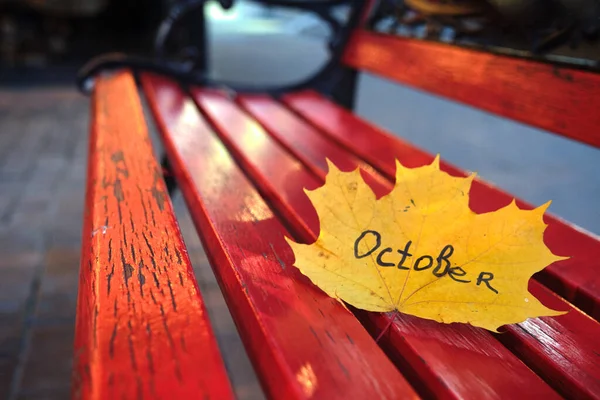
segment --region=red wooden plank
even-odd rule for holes
[[[376,334],[387,326],[392,317],[396,321],[387,338],[388,345],[383,347],[404,370],[408,370],[425,383],[423,389],[435,397],[509,398],[518,393],[524,396],[543,397],[554,397],[558,396],[546,384],[488,332],[466,325],[443,325],[430,321],[405,315],[394,317],[377,313],[360,312],[361,317]],[[364,164],[280,105],[267,96],[246,95],[239,98],[240,105],[259,121],[272,136],[321,170],[320,176],[325,174],[327,157],[343,170],[352,170]],[[378,197],[393,189],[389,181],[375,185],[371,184]],[[318,227],[313,225],[310,229],[311,241],[317,240]],[[294,196],[292,205],[302,200]],[[254,158],[254,163],[261,163],[262,158]],[[302,219],[302,214],[298,213],[295,220]],[[274,190],[287,190],[275,186]]]
[[[470,50],[443,44],[360,31],[353,36],[344,56],[344,62],[353,67],[390,78],[417,88],[450,98],[487,111],[541,128],[600,148],[600,114],[596,112],[600,105],[600,75],[588,72],[567,69],[546,64]]]
[[[396,138],[339,107],[314,92],[303,92],[285,97],[284,102],[330,137],[355,153],[375,167],[391,180],[395,179],[395,157],[405,165],[412,167],[424,165],[431,162],[432,156],[413,146]],[[549,224],[545,234],[545,242],[556,254],[572,256],[569,260],[562,261],[549,266],[537,275],[542,282],[569,300],[595,318],[600,320],[600,278],[597,272],[600,267],[600,239],[553,216],[545,215],[545,222]],[[470,206],[475,212],[481,213],[491,211],[506,205],[512,200],[512,196],[477,179],[472,186]],[[454,175],[465,175],[461,170],[442,162],[442,168]],[[522,208],[532,208],[528,204],[517,202]]]
[[[76,328],[74,382],[73,397],[85,399],[196,398],[227,399],[233,396],[226,373],[187,254],[158,165],[154,158],[134,80],[129,73],[120,73],[111,78],[98,78],[93,97],[88,179]]]
[[[192,100],[188,98],[173,84],[161,78],[144,75],[143,82],[177,178],[210,258],[213,267],[254,365],[269,397],[277,399],[332,398],[416,398],[416,394],[354,317],[339,304],[314,287],[292,266],[293,254],[284,240],[285,229],[238,167],[223,144],[201,117]],[[254,126],[241,124],[232,120],[240,139],[250,151],[274,157],[269,148],[254,135]],[[289,182],[303,181],[302,168],[297,164],[294,168],[283,169]],[[270,167],[278,168],[273,162]]]
[[[584,398],[600,398],[600,344],[596,339],[600,333],[600,324],[574,308],[567,314],[559,317],[530,319],[524,323],[506,327],[507,333],[500,335],[499,339],[503,341],[545,379],[564,394],[575,394]],[[415,149],[411,152],[409,146],[388,136],[373,128],[365,129],[369,125],[348,113],[314,95],[317,103],[323,107],[309,106],[306,95],[294,96],[287,97],[287,102],[295,106],[302,102],[302,113],[325,130],[325,121],[335,121],[339,130],[334,133],[338,138],[346,134],[351,141],[345,143],[356,151],[360,149],[364,152],[363,144],[374,143],[373,147],[381,152],[376,160],[383,160],[386,171],[391,172],[395,170],[394,155],[402,162],[411,166],[422,165],[431,162],[432,157]],[[493,203],[495,191],[479,182],[471,191],[473,196],[471,206],[476,212],[491,211],[499,206],[497,199]],[[530,291],[544,303],[557,309],[565,309],[568,304],[534,280],[530,280]],[[462,174],[445,164],[444,169],[456,175]],[[341,124],[343,119],[348,125]],[[402,151],[396,152],[397,147]],[[342,116],[349,117],[344,120]]]
[[[360,166],[371,185],[389,186],[386,180],[369,165],[358,158],[353,156],[339,146],[333,145],[331,141],[322,135],[316,134],[315,130],[282,108],[277,106],[270,97],[263,95],[245,95],[237,98],[239,104],[253,115],[256,120],[289,152],[304,164],[304,166],[324,181],[327,168],[326,160],[322,158],[316,158],[313,154],[327,154],[342,170],[350,170]],[[209,107],[214,107],[214,101],[210,101]],[[279,134],[282,128],[286,129],[284,134]],[[306,136],[310,136],[310,140],[304,140]],[[269,112],[275,112],[274,116],[269,115]]]

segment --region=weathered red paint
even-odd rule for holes
[[[293,254],[283,238],[289,235],[279,219],[272,211],[201,115],[192,101],[176,85],[161,78],[143,76],[142,81],[182,191],[211,261],[214,270],[250,356],[268,396],[275,399],[342,398],[375,398],[379,399],[416,398],[416,394],[351,313],[312,285],[292,266]],[[281,170],[281,184],[287,183],[294,189],[304,178],[305,171],[299,162],[282,165],[266,162],[270,168]],[[230,120],[231,127],[248,139],[244,149],[271,158],[269,150],[251,136],[254,125],[244,125],[235,120]],[[243,165],[249,176],[257,173],[248,165]],[[284,204],[286,197],[277,198],[272,192],[274,201]]]
[[[577,309],[569,307],[568,303],[534,280],[530,280],[529,290],[547,306],[564,310],[570,308],[569,313],[560,317],[531,319],[521,324],[507,326],[505,333],[497,337],[562,394],[574,394],[583,398],[600,398],[600,344],[596,338],[600,333],[600,324]],[[394,157],[407,166],[412,167],[428,164],[433,160],[432,156],[396,139],[364,122],[348,112],[313,93],[286,96],[284,101],[339,145],[343,146],[380,169],[392,183],[395,170]],[[471,190],[471,208],[477,212],[491,211],[507,204],[513,198],[477,180]],[[598,254],[599,243],[589,236],[587,247],[583,247],[574,239],[567,239],[571,247],[559,246],[553,232],[545,237],[545,242],[559,254],[568,249],[575,259],[580,251],[589,249],[589,253],[584,253],[583,260],[592,260],[592,254]],[[566,225],[560,225],[564,235],[573,235],[577,238],[582,234]],[[461,171],[442,162],[442,169],[454,175],[465,175]],[[557,226],[559,222],[548,218],[551,222],[547,230]],[[597,298],[599,291],[590,291]],[[577,264],[570,264],[570,268],[578,268]],[[374,186],[376,194],[383,194]],[[549,267],[559,269],[557,263]],[[594,267],[588,263],[587,268]],[[321,159],[327,155],[321,154]]]
[[[234,398],[226,373],[173,211],[158,165],[154,157],[135,84],[131,74],[120,73],[113,77],[97,79],[92,102],[92,121],[89,154],[87,192],[76,328],[73,398],[81,399],[208,398],[220,400]]]
[[[600,148],[600,115],[597,111],[600,107],[600,74],[568,69],[547,64],[464,49],[454,46],[363,31],[356,31],[344,55],[344,62],[355,68],[377,74],[435,94],[441,95],[484,110],[556,133]]]
[[[314,92],[302,92],[284,97],[284,103],[345,148],[361,157],[391,180],[395,180],[395,157],[408,167],[421,166],[432,162],[433,156],[405,142],[400,140],[350,113]],[[548,224],[545,234],[545,242],[555,254],[571,256],[570,259],[552,264],[537,275],[539,280],[595,318],[600,319],[600,277],[597,272],[600,267],[600,239],[550,215],[546,215],[545,220]],[[479,213],[488,212],[507,205],[514,197],[477,179],[471,190],[470,208]],[[462,171],[442,161],[441,168],[454,175],[465,175]],[[518,200],[519,207],[530,208],[532,206]]]

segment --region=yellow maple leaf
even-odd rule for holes
[[[300,244],[287,239],[296,257],[295,266],[315,284],[329,295],[361,309],[380,312],[397,311],[446,323],[463,322],[495,331],[502,325],[520,322],[532,317],[558,315],[565,313],[544,307],[528,290],[528,281],[532,275],[552,263],[566,258],[554,255],[544,244],[543,235],[546,225],[542,219],[549,202],[533,210],[521,210],[514,202],[494,212],[477,214],[470,210],[468,194],[475,174],[465,178],[451,176],[439,169],[439,157],[430,165],[409,170],[397,162],[396,184],[391,192],[378,200],[362,178],[359,171],[342,172],[328,161],[329,171],[323,186],[307,193],[319,216],[321,228],[318,239],[312,244]]]

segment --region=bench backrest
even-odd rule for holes
[[[371,73],[505,117],[543,129],[600,148],[600,89],[600,74],[533,61],[483,52],[445,44],[378,33],[360,28],[352,36],[343,57],[343,62],[353,68]]]

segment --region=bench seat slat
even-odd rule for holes
[[[268,396],[275,399],[330,398],[417,398],[416,394],[355,318],[338,303],[307,283],[307,279],[291,266],[294,256],[282,237],[288,233],[228,153],[227,149],[200,114],[192,101],[174,84],[162,78],[145,75],[142,79],[145,91],[161,132],[166,149],[182,191],[243,340]],[[231,120],[231,125],[251,135],[252,128]],[[246,146],[260,153],[260,143],[247,142]],[[291,170],[287,170],[289,180],[303,178]],[[269,166],[278,168],[274,162]]]
[[[193,92],[199,105],[220,130],[222,135],[227,137],[237,148],[233,150],[239,156],[243,157],[243,163],[250,164],[262,174],[262,179],[256,181],[258,185],[265,185],[262,190],[265,193],[277,193],[289,201],[289,207],[295,211],[293,222],[304,222],[310,231],[311,242],[315,240],[318,232],[318,224],[303,219],[308,198],[300,192],[299,187],[321,185],[322,181],[315,185],[316,176],[309,182],[295,181],[293,185],[276,175],[281,171],[285,171],[285,164],[296,164],[289,153],[286,158],[282,155],[278,156],[278,169],[274,171],[268,168],[269,164],[262,155],[267,154],[272,157],[277,148],[276,143],[251,117],[245,114],[231,101],[224,96],[209,90],[198,90]],[[553,322],[560,325],[561,340],[567,337],[580,346],[577,351],[581,358],[571,359],[573,347],[549,346],[534,338],[519,337],[521,346],[538,357],[529,361],[539,363],[539,369],[545,372],[544,378],[556,385],[565,383],[568,388],[565,392],[584,393],[587,397],[592,393],[597,393],[600,388],[597,379],[600,375],[600,371],[592,366],[598,358],[595,353],[600,349],[600,345],[593,340],[593,335],[600,334],[600,326],[577,310],[572,310],[565,316],[555,318]],[[243,146],[248,142],[244,131],[229,123],[234,117],[245,120],[243,125],[252,127],[251,138],[258,141],[265,152],[256,152]],[[559,302],[558,309],[566,309],[567,304],[541,285],[532,282],[531,291],[544,302]],[[304,145],[297,148],[310,149],[310,153],[303,154],[308,158],[323,150],[323,147],[312,147],[307,145],[314,136],[305,131],[288,140],[290,144],[304,141]],[[541,319],[532,321],[533,326],[555,340],[559,338],[555,330],[543,331],[547,323]],[[272,128],[278,127],[280,141],[287,135],[293,136],[293,125],[281,124],[272,124]],[[509,326],[507,335],[517,336],[518,326]],[[325,157],[329,157],[329,153],[319,153],[321,161],[316,164],[323,165]],[[382,188],[373,187],[376,191]],[[559,353],[558,359],[554,353]],[[578,374],[572,374],[574,369]],[[561,382],[551,382],[557,379]]]
[[[564,394],[576,393],[584,398],[600,398],[600,344],[596,338],[600,333],[600,324],[577,309],[572,307],[569,313],[560,317],[531,319],[521,324],[506,326],[507,332],[497,337],[507,345],[531,367]],[[377,160],[383,162],[388,173],[395,171],[394,156],[404,163],[413,166],[422,165],[431,161],[433,157],[373,129],[364,129],[371,126],[315,94],[310,94],[318,106],[313,105],[304,94],[287,96],[286,102],[303,115],[313,124],[322,128],[334,137],[352,137],[344,143],[354,150],[369,148],[360,146],[369,142],[383,153]],[[564,310],[569,304],[535,280],[531,280],[529,290],[548,306]],[[456,175],[462,173],[456,169],[445,164],[444,169]],[[487,189],[493,195],[493,189],[479,183],[478,188]],[[332,121],[337,122],[338,131]],[[473,195],[479,197],[481,193],[477,192]],[[345,121],[346,125],[341,125],[341,121]],[[482,207],[490,207],[488,203]],[[330,124],[329,129],[324,128]]]
[[[232,399],[233,395],[216,341],[202,300],[158,165],[155,160],[134,81],[130,73],[120,73],[110,78],[98,78],[93,96],[88,179],[76,326],[73,397],[85,399],[189,398]]]
[[[391,180],[395,179],[395,167],[394,158],[399,159],[405,166],[414,167],[430,163],[433,157],[425,152],[396,138],[350,113],[314,92],[302,92],[285,96],[283,102],[320,130],[375,167]],[[552,264],[536,275],[539,280],[596,319],[600,319],[600,277],[597,272],[600,267],[600,239],[551,215],[546,214],[544,218],[548,226],[545,235],[545,241],[556,254],[572,256],[570,259]],[[514,197],[476,178],[472,187],[470,206],[474,211],[480,213],[492,211],[508,204]],[[441,168],[454,175],[465,175],[462,171],[442,161]],[[523,208],[533,208],[521,201],[516,202]]]
[[[423,390],[428,390],[433,397],[446,397],[450,392],[455,398],[489,396],[491,389],[497,398],[512,397],[517,391],[524,396],[552,398],[558,396],[555,392],[487,331],[464,325],[445,325],[406,315],[399,315],[389,335],[383,337],[390,342],[384,346],[398,363],[409,369],[414,369],[414,373],[425,383]],[[316,129],[300,119],[290,111],[267,96],[251,95],[241,95],[237,102],[277,140],[285,146],[298,152],[307,162],[319,167],[319,176],[324,175],[327,168],[326,157],[343,170],[352,170],[359,166],[364,169],[364,163],[360,161],[321,134]],[[365,321],[367,326],[372,327],[375,335],[387,326],[392,316],[376,313],[360,312],[361,319]],[[377,186],[372,185],[378,197],[390,191],[393,185],[388,181]],[[318,233],[318,227],[312,226],[310,234],[314,242]],[[301,215],[297,215],[296,219],[302,219]],[[471,378],[478,375],[476,380]]]
[[[502,56],[431,42],[374,33],[362,30],[355,33],[344,55],[343,61],[352,67],[386,77],[408,85],[452,99],[509,118],[544,129],[600,148],[600,115],[597,111],[600,107],[600,75],[593,73],[568,69],[538,62]]]

